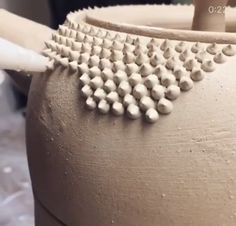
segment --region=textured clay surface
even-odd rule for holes
[[[157,40],[147,36],[147,27],[130,30],[131,36],[122,32],[128,27],[124,26],[117,27],[107,23],[102,25],[120,29],[121,33],[108,31],[103,27],[98,37],[99,28],[90,29],[95,25],[86,25],[84,19],[87,12],[92,22],[92,15],[99,14],[99,10],[81,11],[82,19],[79,13],[71,14],[65,23],[47,44],[49,49],[44,52],[55,60],[55,69],[47,74],[35,76],[31,86],[27,116],[27,145],[32,179],[36,199],[46,207],[54,217],[68,226],[83,225],[93,225],[104,226],[108,225],[167,226],[220,226],[224,225],[232,226],[236,225],[236,114],[235,89],[236,85],[234,48],[235,34],[215,34],[197,33],[196,37],[210,37],[209,41],[193,42],[194,34],[188,30],[189,36],[185,36],[180,40],[171,39],[165,31],[159,35],[163,37],[158,39],[156,30],[148,30]],[[129,120],[138,116],[140,107],[149,112],[148,120],[155,118],[160,113],[159,121],[152,125],[140,119]],[[114,76],[113,66],[122,70],[106,86],[100,72],[102,64],[105,70],[104,76]],[[170,72],[160,79],[152,70],[160,64]],[[140,98],[140,105],[134,104],[125,109],[128,117],[116,117],[123,113],[122,105]],[[169,89],[164,95],[161,106],[154,108],[153,99],[159,97],[162,89]],[[181,73],[174,73],[175,60],[180,61],[179,70],[187,71],[188,76],[181,77]],[[102,115],[112,107],[108,101],[118,100],[113,108],[113,114]],[[38,221],[50,225],[47,214],[43,213]],[[127,90],[133,94],[126,101],[120,102],[120,96],[126,94]],[[131,77],[127,72],[127,62],[133,62],[128,71],[141,70]],[[148,50],[157,47],[158,57],[148,56]],[[154,83],[161,86],[148,95]],[[74,14],[79,22],[71,23],[70,19]],[[158,44],[148,48],[148,43],[157,41]],[[222,44],[214,44],[216,39],[227,42]],[[133,34],[139,30],[145,37],[137,33],[134,39]],[[107,90],[115,91],[108,98]],[[205,46],[203,52],[198,51],[201,45]],[[163,112],[169,113],[173,109],[172,114],[161,116]],[[125,13],[118,15],[125,21]],[[117,84],[123,84],[118,93]],[[82,93],[92,95],[85,99]],[[182,33],[176,30],[175,37]],[[88,111],[86,107],[90,107],[94,111]],[[153,74],[148,81],[144,79]],[[140,96],[146,96],[142,102]],[[140,7],[133,7],[136,12]],[[114,12],[114,19],[119,17]],[[206,55],[210,60],[203,60]],[[191,90],[186,93],[181,90]],[[187,50],[182,49],[186,44]],[[101,13],[105,17],[110,15]],[[139,41],[145,43],[140,46]],[[138,86],[132,87],[136,82]],[[164,66],[159,62],[165,62]],[[194,70],[196,64],[198,70]]]
[[[59,28],[58,33],[53,35],[53,40],[46,43],[48,48],[44,50],[44,54],[52,59],[57,64],[59,64],[73,72],[78,72],[80,83],[81,94],[85,99],[86,106],[89,110],[93,110],[97,108],[100,113],[105,114],[111,112],[118,117],[125,114],[132,119],[138,119],[143,115],[146,121],[151,123],[156,122],[159,118],[159,114],[165,115],[171,113],[173,109],[173,101],[177,99],[182,91],[185,92],[192,89],[194,82],[202,81],[205,75],[214,72],[218,65],[225,63],[230,56],[234,56],[236,52],[235,46],[231,45],[222,45],[214,43],[204,44],[206,43],[179,41],[164,39],[150,38],[109,31],[105,29],[101,29],[82,22],[76,25],[75,21],[77,13],[68,16],[66,23]]]

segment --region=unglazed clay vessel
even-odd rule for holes
[[[193,6],[150,6],[127,6],[85,10],[69,14],[66,21],[46,44],[43,54],[55,61],[55,68],[48,73],[34,76],[30,88],[27,116],[27,148],[36,204],[36,226],[94,226],[118,225],[123,226],[236,226],[236,220],[236,93],[236,78],[235,74],[236,50],[236,36],[234,32],[236,10],[231,8],[227,9],[226,29],[232,33],[190,31],[194,10]]]

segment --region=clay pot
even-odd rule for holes
[[[192,6],[124,6],[81,11],[70,14],[63,27],[59,28],[58,34],[53,36],[53,41],[47,43],[48,48],[44,53],[55,59],[55,70],[42,75],[34,75],[30,89],[27,116],[27,148],[36,204],[36,226],[83,225],[119,225],[198,226],[221,225],[234,226],[236,222],[236,175],[235,171],[236,159],[236,105],[235,98],[236,77],[234,72],[236,33],[201,32],[175,29],[191,27],[190,17],[178,17],[185,12],[187,16],[193,13]],[[142,117],[146,113],[141,111],[140,119],[132,120],[125,115],[117,117],[100,109],[87,110],[85,98],[81,95],[82,85],[81,76],[85,67],[75,67],[63,58],[69,59],[71,55],[59,57],[51,52],[62,53],[62,48],[54,48],[59,44],[73,49],[73,42],[79,42],[76,31],[88,36],[79,43],[99,43],[100,39],[106,39],[109,46],[114,50],[125,43],[134,51],[145,54],[149,51],[148,44],[157,43],[154,50],[164,55],[165,65],[171,75],[175,75],[177,68],[186,72],[185,78],[176,76],[173,84],[182,91],[175,101],[165,91],[166,99],[173,104],[173,112],[167,115],[158,108],[159,120],[153,124],[147,123]],[[160,81],[162,87],[168,88],[170,84],[162,81],[172,81],[165,78]],[[141,61],[150,62],[151,54],[148,58],[140,57]],[[96,64],[95,60],[87,64],[90,69]],[[119,57],[118,53],[111,59],[112,64]],[[173,62],[166,63],[171,57],[178,58]],[[170,29],[156,28],[161,24]],[[67,35],[70,42],[62,42]],[[84,53],[89,51],[84,45]],[[236,13],[232,10],[231,19]]]

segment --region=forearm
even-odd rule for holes
[[[44,41],[50,39],[53,32],[53,30],[48,27],[29,20],[18,16],[8,12],[6,10],[0,9],[0,37],[4,38],[21,46],[38,52],[42,51],[44,47]],[[31,78],[27,74],[23,72],[19,73],[9,71],[9,74],[18,86],[23,93],[27,95],[30,86]]]
[[[34,50],[38,52],[42,50],[44,47],[44,41],[50,39],[53,30],[48,27],[32,21],[18,16],[11,13],[5,10],[1,9],[0,10],[0,37],[4,38],[15,43],[20,45],[23,47]]]

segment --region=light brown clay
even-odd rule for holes
[[[108,225],[183,226],[199,226],[220,225],[235,226],[236,222],[236,175],[235,171],[236,159],[236,127],[235,123],[236,113],[235,91],[236,79],[234,71],[236,56],[235,48],[236,40],[236,33],[192,31],[172,28],[191,26],[191,19],[178,18],[180,12],[193,15],[193,6],[122,6],[86,10],[69,14],[64,25],[60,27],[57,34],[47,44],[44,53],[55,60],[55,69],[45,74],[34,76],[31,85],[27,114],[27,149],[35,198],[50,212],[51,218],[38,208],[37,225],[54,226],[55,219],[67,226],[88,225],[104,226]],[[158,23],[157,17],[162,17],[168,28],[149,27]],[[233,29],[231,20],[236,14],[231,8],[227,28]],[[169,20],[164,19],[168,12]],[[73,68],[68,65],[74,61]],[[78,57],[73,51],[80,52]],[[100,62],[94,57],[99,55]]]
[[[226,6],[228,2],[228,0],[213,0],[215,1],[209,0],[194,0],[195,9],[193,23],[192,28],[193,30],[212,31],[225,31],[225,14]]]

